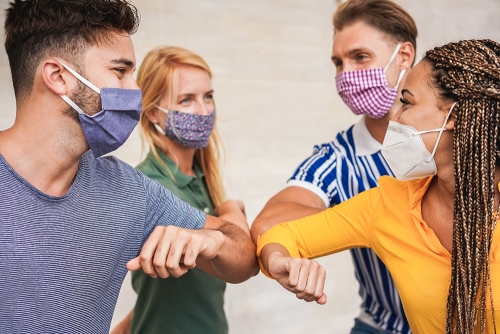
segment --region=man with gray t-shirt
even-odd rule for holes
[[[136,63],[132,42],[129,35],[138,28],[138,14],[135,8],[125,0],[97,0],[75,1],[51,0],[17,0],[11,2],[6,12],[5,29],[5,45],[9,60],[16,99],[16,120],[12,127],[0,133],[0,269],[2,276],[0,286],[0,333],[107,333],[121,284],[127,271],[140,269],[154,277],[180,276],[195,266],[217,277],[232,283],[242,282],[258,272],[254,246],[251,240],[242,205],[239,201],[227,201],[220,208],[218,217],[209,216],[181,201],[165,188],[116,158],[102,156],[116,149],[126,140],[137,123],[141,110],[142,96],[132,76]]]

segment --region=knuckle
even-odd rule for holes
[[[319,271],[320,269],[320,274],[324,277],[326,278],[326,269],[322,266],[320,266]]]
[[[159,259],[154,259],[153,261],[153,265],[157,268],[163,267],[164,265],[163,261],[162,261]]]
[[[305,294],[309,296],[311,296],[315,295],[315,287],[306,287],[304,290]]]
[[[168,259],[165,265],[167,269],[173,276],[177,274],[179,271],[181,267],[181,264],[178,262],[172,259]]]
[[[291,288],[292,288],[296,289],[297,285],[297,282],[293,280],[290,278],[286,281],[286,285],[290,287]]]
[[[173,272],[171,275],[176,278],[179,278],[181,275],[181,273]]]

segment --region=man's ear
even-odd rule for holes
[[[69,72],[62,66],[60,62],[55,59],[48,59],[43,63],[41,67],[41,71],[42,79],[46,87],[58,95],[66,95],[69,89],[68,84],[65,78],[69,78],[68,76]]]
[[[413,46],[410,42],[402,42],[401,45],[401,49],[400,47],[399,53],[401,57],[400,69],[399,70],[407,69],[407,73],[412,66],[413,62],[415,58],[415,50]]]

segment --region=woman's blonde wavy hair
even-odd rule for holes
[[[166,153],[168,149],[161,140],[162,134],[158,134],[147,114],[158,106],[162,97],[167,93],[169,106],[176,102],[178,87],[178,71],[180,66],[192,66],[205,70],[212,79],[212,73],[207,63],[199,56],[188,50],[179,47],[169,46],[161,46],[149,51],[138,70],[137,83],[142,90],[143,98],[142,106],[143,110],[140,117],[140,127],[143,144],[147,143],[153,155],[167,171],[173,180],[173,175],[165,163],[160,159],[157,148]],[[225,199],[225,193],[220,172],[220,163],[223,152],[220,137],[215,125],[206,148],[195,150],[195,160],[201,168],[205,176],[206,183],[213,205],[217,208]]]

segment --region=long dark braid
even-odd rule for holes
[[[494,201],[496,188],[495,179],[495,167],[500,165],[500,142],[499,138],[500,112],[500,44],[490,40],[468,40],[441,46],[427,52],[424,59],[434,66],[432,82],[438,89],[443,98],[458,102],[454,109],[456,116],[454,132],[454,171],[455,185],[451,282],[447,302],[446,334],[473,333],[476,320],[479,316],[480,333],[486,333],[486,309],[488,296],[490,300],[494,327],[496,331],[491,285],[489,258],[492,236],[498,217],[495,213]],[[478,302],[479,314],[476,316],[476,302]]]

